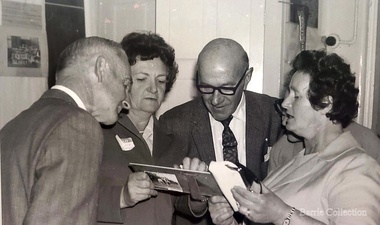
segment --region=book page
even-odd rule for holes
[[[228,201],[235,212],[239,210],[238,209],[237,203],[232,194],[231,189],[235,186],[239,186],[243,188],[247,188],[246,187],[242,178],[239,172],[230,168],[234,168],[238,169],[236,165],[230,162],[226,161],[220,161],[218,162],[212,161],[209,166],[209,170],[212,174],[217,182],[220,188],[227,200]],[[229,167],[225,166],[228,165]]]

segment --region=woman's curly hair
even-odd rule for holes
[[[136,62],[136,57],[143,61],[146,60],[151,60],[157,57],[159,57],[166,66],[168,70],[168,77],[167,75],[165,94],[166,94],[171,90],[172,86],[175,82],[178,71],[178,66],[175,60],[175,51],[170,45],[166,43],[164,39],[157,34],[149,32],[133,32],[126,35],[121,42],[122,47],[126,53],[128,57],[129,62],[132,67]]]
[[[292,69],[289,74],[289,79],[298,71],[308,74],[310,76],[310,80],[308,94],[308,98],[314,110],[318,110],[323,109],[331,103],[327,100],[330,95],[332,98],[332,109],[326,115],[331,121],[339,123],[345,128],[357,115],[359,105],[357,99],[359,89],[355,87],[355,77],[350,68],[349,64],[345,63],[341,57],[334,53],[328,54],[324,51],[311,50],[303,51],[296,56],[292,63]]]

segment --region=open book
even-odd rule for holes
[[[248,174],[242,173],[242,166],[245,170],[249,170],[241,165],[236,165],[228,161],[216,162],[212,161],[209,166],[209,172],[205,172],[181,169],[159,166],[135,163],[130,163],[129,165],[133,171],[137,172],[140,171],[145,172],[150,178],[155,185],[155,189],[159,190],[179,192],[190,194],[193,199],[200,200],[204,200],[211,196],[218,195],[224,195],[232,207],[236,211],[238,210],[236,202],[230,190],[235,186],[239,186],[245,188],[249,187],[256,178],[251,176],[254,174]]]

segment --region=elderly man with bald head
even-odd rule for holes
[[[196,84],[201,97],[178,106],[166,112],[160,117],[160,121],[171,131],[179,135],[185,143],[188,143],[187,150],[184,154],[191,157],[197,157],[206,162],[229,160],[231,155],[226,149],[236,148],[232,151],[233,158],[253,171],[259,179],[263,179],[266,175],[268,150],[275,142],[281,134],[281,118],[275,110],[275,98],[245,90],[251,78],[253,69],[249,67],[249,63],[247,54],[241,45],[234,40],[223,38],[219,38],[211,41],[203,48],[199,55],[197,65]],[[233,145],[226,144],[223,136],[231,137],[231,130],[234,137]],[[186,222],[180,222],[176,224],[183,224]],[[229,125],[223,125],[228,121]]]
[[[116,122],[121,103],[126,97],[125,86],[129,87],[130,79],[130,68],[127,57],[119,44],[109,40],[97,37],[91,37],[79,40],[67,47],[61,55],[56,74],[56,85],[46,92],[28,109],[22,112],[0,131],[2,184],[2,224],[22,225],[59,224],[96,224],[96,215],[98,191],[98,173],[102,156],[103,140],[103,134],[99,122],[106,124],[112,124]]]

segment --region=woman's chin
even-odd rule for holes
[[[139,110],[141,113],[147,113],[153,115],[158,109],[159,108],[154,108],[148,107],[150,108],[146,108]]]
[[[286,130],[299,136],[299,134],[297,134],[295,127],[291,124],[290,123],[286,123]]]

